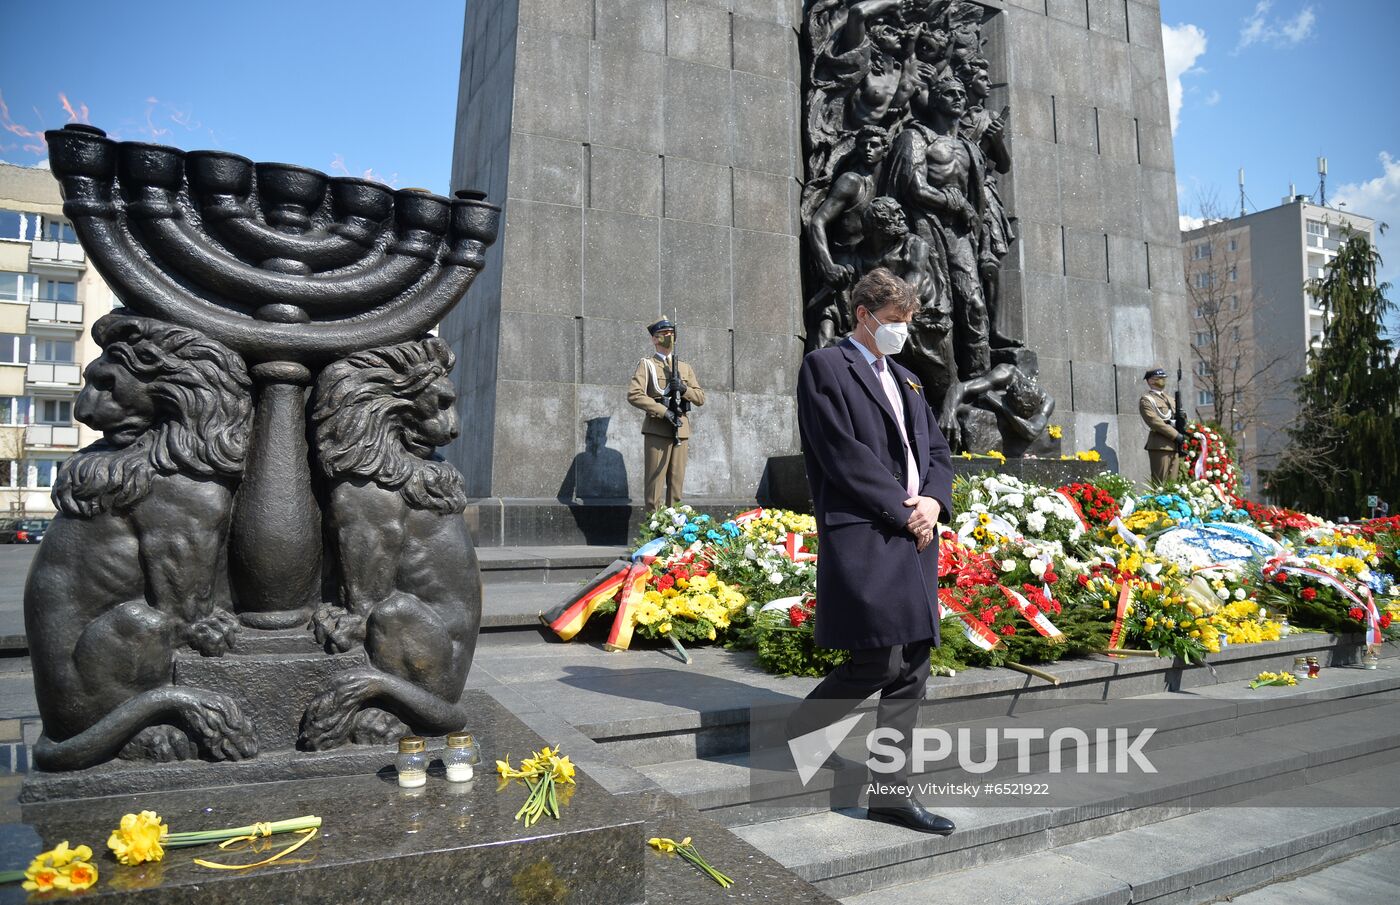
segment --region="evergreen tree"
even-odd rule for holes
[[[1394,305],[1384,296],[1390,285],[1376,281],[1381,259],[1366,235],[1349,230],[1343,232],[1343,242],[1322,278],[1309,281],[1307,289],[1325,313],[1322,345],[1309,352],[1307,372],[1298,381],[1299,418],[1289,432],[1289,444],[1275,469],[1265,479],[1272,494],[1286,506],[1332,516],[1363,514],[1368,493],[1400,503],[1400,367],[1383,321]]]

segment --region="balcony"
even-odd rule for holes
[[[85,265],[85,253],[81,245],[73,242],[62,242],[51,240],[34,240],[31,244],[31,258],[35,261],[46,263],[54,263],[71,265],[81,267]]]
[[[77,364],[69,362],[44,362],[32,362],[28,365],[26,378],[28,383],[49,386],[62,386],[77,389],[80,381],[80,369]]]
[[[83,322],[83,308],[80,304],[68,302],[41,300],[30,303],[28,320],[31,324],[65,326],[81,329]]]
[[[78,429],[75,425],[39,424],[31,424],[25,430],[25,444],[31,447],[60,448],[76,448],[79,442],[78,435]]]
[[[24,459],[24,441],[26,430],[25,426],[9,425],[0,425],[0,459]],[[6,473],[0,471],[0,482],[4,479]],[[0,464],[0,468],[6,467]]]
[[[29,318],[28,304],[9,299],[0,299],[0,333],[11,334],[22,334],[26,332]]]

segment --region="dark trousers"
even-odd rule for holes
[[[851,659],[835,669],[810,693],[788,721],[788,738],[795,738],[820,729],[843,718],[872,694],[880,692],[877,723],[880,728],[894,729],[899,733],[897,745],[905,754],[905,763],[902,770],[876,777],[886,784],[906,784],[910,782],[913,733],[929,675],[932,639],[889,647],[851,651]]]

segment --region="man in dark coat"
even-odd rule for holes
[[[819,546],[816,609],[816,642],[823,647],[851,650],[851,659],[827,676],[788,723],[791,736],[806,735],[840,718],[873,693],[880,693],[879,726],[897,730],[905,768],[881,779],[883,785],[910,787],[912,735],[930,669],[929,654],[940,638],[937,599],[937,525],[950,519],[952,469],[949,449],[916,377],[890,357],[899,351],[919,302],[910,286],[887,269],[872,270],[856,285],[851,298],[858,328],[843,342],[805,356],[798,382],[799,425],[818,526]],[[951,834],[953,823],[926,810],[909,795],[871,795],[868,817],[926,832]]]

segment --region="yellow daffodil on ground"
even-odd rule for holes
[[[158,814],[152,811],[142,811],[138,814],[127,814],[122,817],[119,827],[112,832],[107,841],[108,846],[113,852],[119,862],[125,865],[134,865],[149,861],[160,861],[164,856],[163,843],[169,832],[168,826],[162,822]]]
[[[251,841],[281,833],[296,832],[302,834],[302,838],[273,856],[254,863],[233,865],[194,859],[194,864],[213,869],[241,869],[269,864],[296,850],[316,836],[322,822],[321,818],[313,815],[279,821],[263,822],[232,828],[171,833],[158,814],[152,811],[142,811],[136,814],[129,813],[123,816],[118,827],[109,836],[107,844],[121,864],[130,865],[162,861],[166,848],[181,848],[217,843],[223,848],[233,842]]]
[[[56,848],[37,854],[25,871],[0,871],[0,883],[8,883],[22,880],[22,888],[31,892],[48,893],[54,890],[69,891],[84,890],[94,885],[98,878],[98,870],[91,862],[93,854],[87,844],[71,848],[65,839]]]
[[[1296,686],[1297,680],[1293,674],[1287,672],[1277,673],[1265,671],[1260,673],[1257,678],[1248,684],[1251,689],[1267,686]]]
[[[654,837],[648,840],[648,845],[664,854],[676,854],[695,866],[725,889],[735,883],[731,878],[714,868],[698,851],[692,843],[691,837],[687,836],[679,842],[666,837]]]
[[[530,793],[525,803],[515,815],[515,819],[522,819],[527,827],[531,826],[547,813],[557,820],[561,818],[559,807],[559,795],[555,787],[556,783],[575,784],[576,767],[567,756],[561,755],[558,747],[546,746],[528,758],[523,759],[519,770],[510,766],[509,756],[496,762],[497,771],[502,779],[502,790],[513,780],[521,780],[529,787]]]

